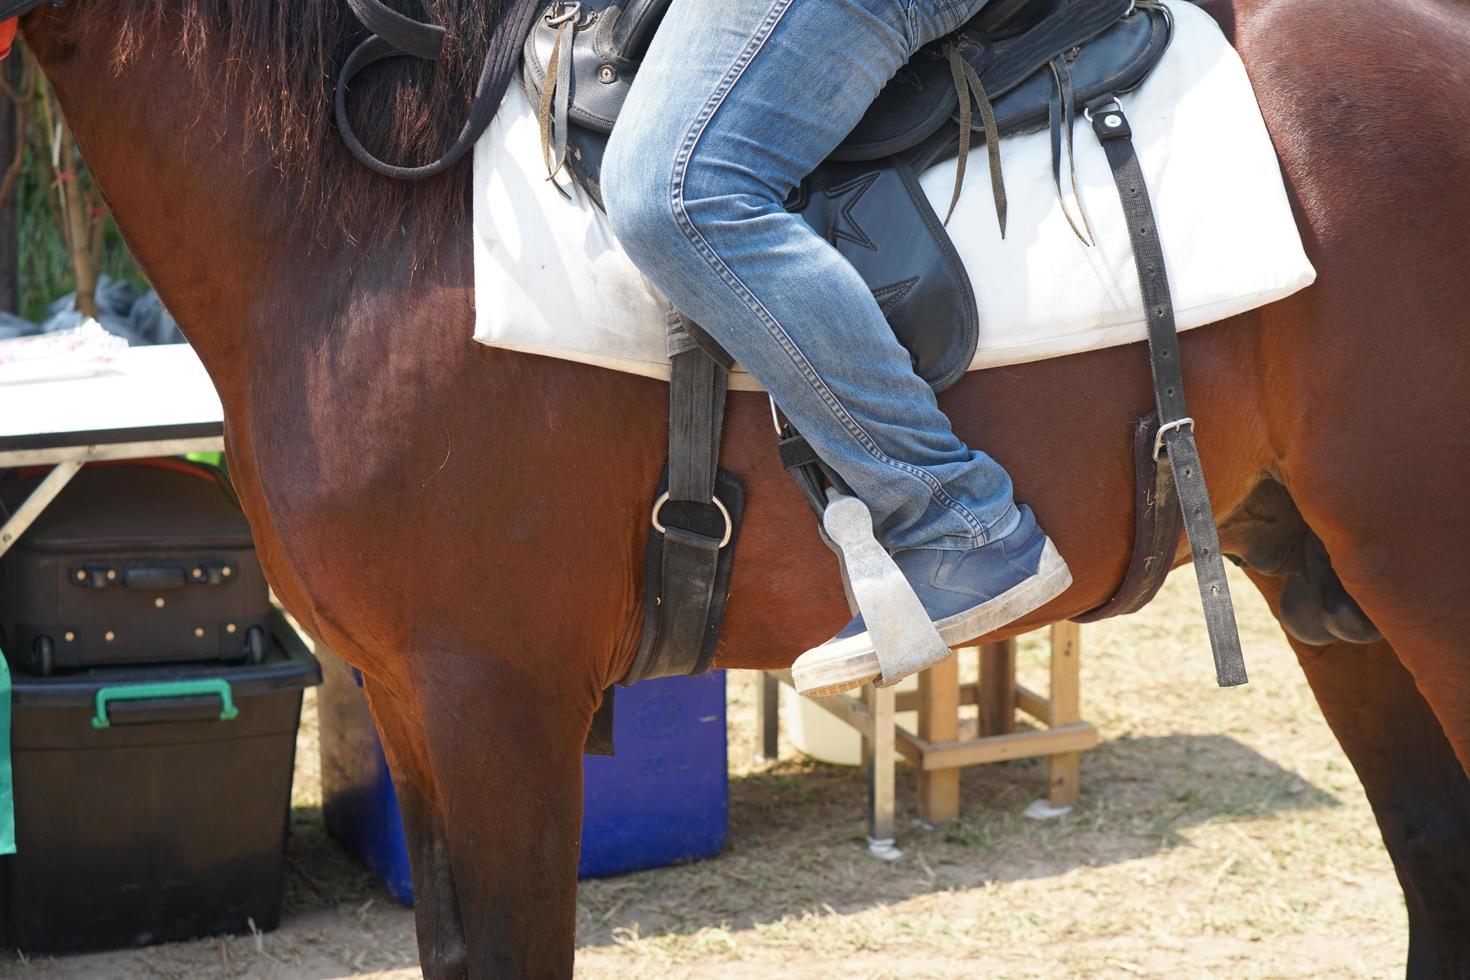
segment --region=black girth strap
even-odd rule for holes
[[[734,362],[689,320],[677,311],[669,313],[667,328],[667,353],[671,361],[670,440],[671,449],[668,494],[671,501],[709,505],[714,494],[729,374]]]
[[[712,663],[722,622],[735,541],[743,511],[743,489],[736,478],[718,469],[728,374],[733,364],[726,354],[688,319],[673,311],[669,318],[668,347],[671,362],[669,462],[666,478],[654,503],[645,572],[645,620],[639,651],[623,684],[653,677],[704,673]]]
[[[1193,431],[1194,422],[1187,414],[1174,309],[1160,238],[1146,183],[1132,140],[1131,126],[1116,99],[1104,96],[1087,107],[1093,127],[1105,151],[1120,196],[1133,248],[1148,325],[1148,340],[1159,422],[1152,453],[1159,469],[1159,485],[1172,478],[1190,543],[1219,685],[1234,686],[1248,682],[1220,546]]]

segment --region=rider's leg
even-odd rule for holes
[[[1046,589],[1027,591],[1031,605],[999,604],[985,620],[954,621],[956,603],[987,604],[1038,573],[1040,530],[1015,507],[1009,477],[996,462],[959,442],[928,386],[916,374],[865,283],[840,254],[782,205],[792,190],[847,135],[885,84],[919,46],[959,25],[987,0],[675,0],[642,66],[603,163],[603,191],[614,226],[633,259],[673,303],[710,333],[765,386],[818,452],[871,509],[878,538],[891,550],[951,551],[926,562],[910,554],[904,571],[952,587],[934,618],[953,620],[947,639],[972,628],[998,628],[1000,611],[1021,615],[1065,586],[1060,558],[1049,565]]]
[[[851,130],[878,92],[919,44],[963,21],[983,0],[674,0],[642,66],[603,163],[603,194],[619,238],[650,279],[759,379],[818,452],[872,510],[879,539],[890,548],[920,546],[975,547],[1016,522],[1009,478],[996,463],[961,444],[856,270],[782,203],[791,191]]]

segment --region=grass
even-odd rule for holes
[[[1354,977],[1402,975],[1406,944],[1402,898],[1354,774],[1326,728],[1289,650],[1244,580],[1235,580],[1253,683],[1243,690],[1216,690],[1192,582],[1185,571],[1144,614],[1083,629],[1083,711],[1106,739],[1083,763],[1083,803],[1065,818],[1038,824],[1020,813],[1045,787],[1041,763],[1019,762],[971,769],[962,776],[963,818],[932,830],[915,819],[912,772],[899,774],[901,861],[888,865],[867,857],[864,842],[865,782],[856,770],[812,763],[786,743],[776,764],[755,761],[754,676],[732,674],[730,688],[731,833],[727,850],[714,860],[582,884],[578,910],[578,976],[586,978],[879,977]],[[314,712],[308,704],[300,741],[284,927],[272,934],[0,967],[0,974],[52,978],[406,978],[418,975],[411,917],[343,854],[321,831]],[[1020,650],[1021,673],[1035,688],[1044,685],[1045,649],[1032,640]]]

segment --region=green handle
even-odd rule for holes
[[[237,717],[239,712],[234,703],[230,685],[225,679],[210,679],[138,684],[101,688],[96,695],[96,714],[92,721],[94,729],[106,729],[112,727],[107,711],[109,702],[188,697],[213,694],[220,697],[222,704],[219,720],[231,720]]]

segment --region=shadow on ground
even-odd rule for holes
[[[383,885],[352,856],[327,834],[320,805],[296,805],[292,811],[286,861],[286,876],[282,919],[320,910],[357,910],[371,903],[376,906],[397,907],[397,902]]]
[[[900,768],[899,845],[906,857],[891,865],[868,856],[865,841],[866,783],[858,769],[790,759],[732,780],[730,842],[719,860],[583,883],[579,911],[579,945],[600,945],[626,934],[689,933],[717,924],[734,930],[820,912],[850,913],[923,894],[1062,875],[1075,869],[1130,861],[1187,844],[1186,831],[1215,821],[1247,821],[1286,811],[1339,806],[1336,798],[1235,740],[1219,734],[1116,738],[1084,757],[1084,798],[1071,814],[1051,822],[1036,822],[1020,815],[1025,806],[1045,791],[1045,765],[1032,760],[975,768],[962,774],[962,818],[934,829],[920,824],[905,783],[915,778],[912,768]]]

